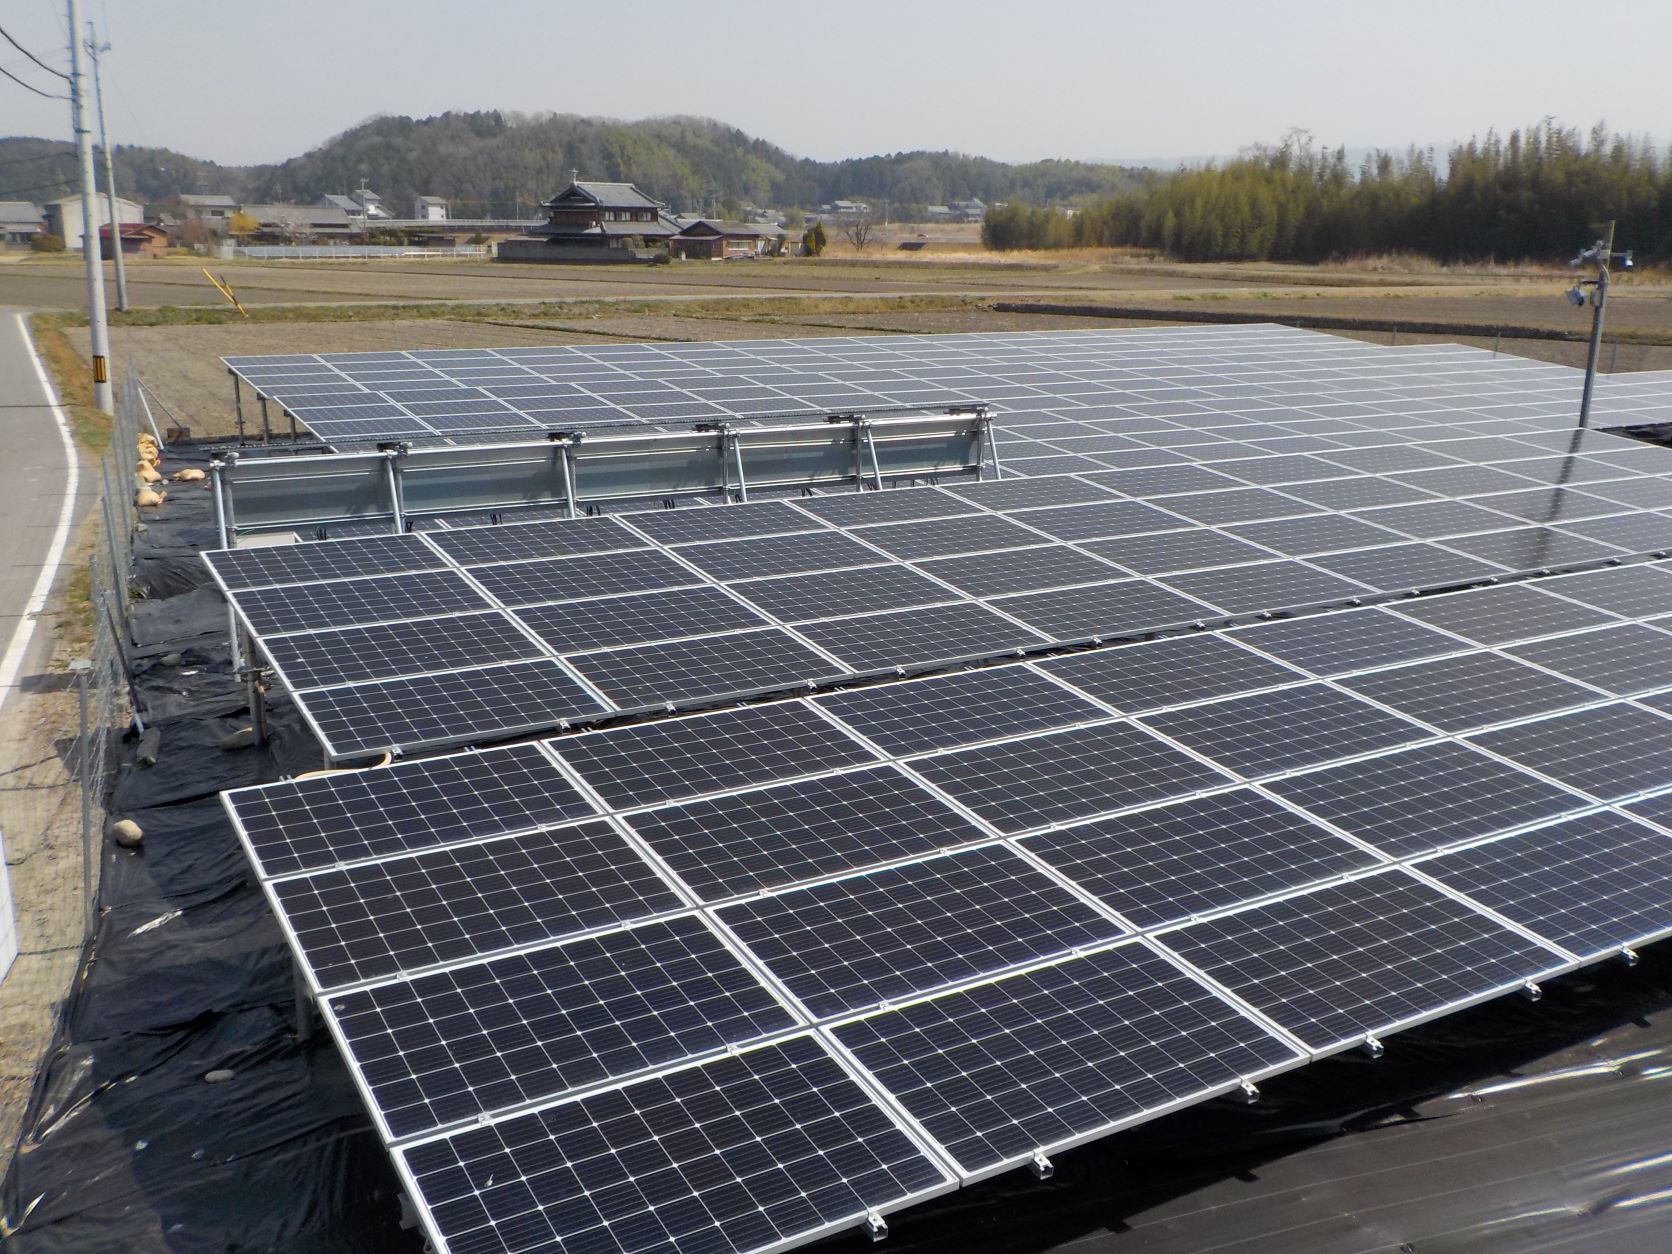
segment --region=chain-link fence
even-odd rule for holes
[[[136,522],[134,492],[138,437],[144,417],[137,381],[131,373],[120,388],[110,447],[82,476],[92,482],[79,530],[33,638],[21,675],[0,710],[0,822],[17,954],[0,987],[0,1148],[12,1146],[37,1067],[51,1045],[65,1002],[98,926],[99,871],[106,851],[106,806],[115,778],[122,736],[131,725],[128,596]]]

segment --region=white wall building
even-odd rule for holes
[[[83,227],[80,196],[66,196],[43,205],[48,233],[59,237],[70,250],[81,251],[83,247]],[[123,224],[144,222],[143,207],[134,202],[117,197],[116,204],[118,222]],[[101,195],[94,198],[94,227],[96,231],[110,224],[106,198]]]

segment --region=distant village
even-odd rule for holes
[[[802,250],[801,238],[786,230],[787,214],[746,205],[741,220],[678,214],[629,183],[575,180],[543,205],[544,219],[455,217],[445,197],[415,196],[405,217],[369,187],[324,196],[311,205],[244,203],[224,194],[183,194],[165,203],[164,210],[147,217],[144,206],[121,198],[114,200],[115,236],[125,257],[159,257],[176,248],[228,257],[240,250],[292,246],[477,248],[500,261],[576,263],[772,257]],[[0,247],[80,251],[85,245],[80,199],[71,195],[46,203],[0,202]],[[837,200],[800,214],[805,223],[827,222],[836,227],[874,219],[873,207],[861,201]],[[980,222],[988,206],[974,199],[927,207],[928,222]],[[101,255],[112,255],[112,214],[107,197],[96,201]]]

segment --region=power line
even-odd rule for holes
[[[70,75],[47,64],[23,46],[2,27],[0,27],[0,37],[4,37],[7,42],[42,69],[57,76],[69,82]]]
[[[30,84],[4,68],[0,66],[0,74],[33,93],[47,99],[69,100],[68,96],[45,91]]]
[[[46,160],[53,160],[62,158],[75,159],[73,147],[65,150],[0,160],[0,168],[8,167]]]
[[[71,186],[71,180],[67,178],[54,182],[31,187],[6,189],[6,195],[11,196],[19,196],[36,192],[58,190]]]

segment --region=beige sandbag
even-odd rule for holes
[[[161,474],[148,465],[142,464],[136,476],[141,483],[150,484],[161,482],[162,478]]]
[[[173,482],[196,482],[203,481],[206,477],[204,470],[193,468],[187,468],[173,473],[170,477]]]
[[[140,488],[136,494],[135,502],[138,507],[153,507],[160,506],[166,498],[167,493],[149,488]]]

